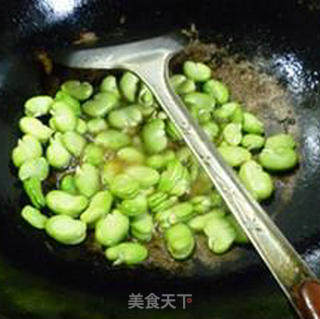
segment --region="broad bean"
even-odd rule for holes
[[[143,126],[142,131],[142,137],[144,144],[145,147],[148,153],[155,154],[153,153],[158,153],[164,150],[167,146],[168,141],[165,132],[165,124],[163,120],[159,119],[154,119],[149,122]]]
[[[96,193],[97,193],[100,188],[100,178],[99,171],[94,165],[87,163],[83,163],[81,166],[77,167],[74,177],[75,184],[80,194],[81,194],[87,197],[91,197]]]
[[[194,249],[195,245],[195,241],[192,233],[190,229],[187,225],[181,223],[173,226],[166,230],[165,235],[165,240],[167,248],[171,256],[175,259],[179,260],[183,260],[189,257],[192,253]]]
[[[228,102],[229,98],[229,91],[226,85],[219,81],[212,79],[203,84],[203,91],[208,94],[212,96],[219,104],[224,104]]]
[[[50,144],[47,148],[46,155],[47,158],[49,163],[52,167],[60,169],[68,166],[71,160],[72,156],[64,146],[61,140],[62,138],[60,133],[56,133],[56,135],[50,140]]]
[[[41,181],[45,180],[48,176],[49,172],[49,166],[47,160],[43,157],[38,157],[40,158],[31,159],[23,163],[19,169],[18,175],[20,180],[24,181],[30,178],[36,178],[40,180]]]
[[[60,215],[56,216],[50,217],[45,226],[46,233],[51,237],[57,241],[63,244],[68,245],[75,245],[79,244],[85,240],[86,236],[86,224],[80,220],[76,220],[69,216],[65,215]]]
[[[52,114],[51,123],[52,126],[57,130],[61,132],[63,132],[72,131],[76,129],[77,123],[77,117],[72,108],[69,104],[68,104],[63,101],[53,102],[50,113]]]
[[[87,224],[93,224],[103,217],[109,213],[112,205],[113,199],[113,197],[109,191],[103,191],[96,193],[92,198],[86,210],[81,214],[80,219]]]
[[[141,241],[145,241],[147,242],[151,240],[154,228],[153,219],[151,215],[147,214],[144,214],[137,217],[135,217],[131,223],[131,233],[133,237]]]
[[[216,254],[221,254],[226,252],[231,246],[235,240],[236,236],[236,231],[225,217],[217,215],[208,220],[207,224],[204,228],[204,232],[208,238],[208,243],[209,249],[213,251]]]
[[[239,145],[242,139],[241,126],[240,124],[234,123],[230,123],[226,125],[223,131],[223,136],[225,141],[230,145],[235,146]]]
[[[116,94],[109,92],[102,92],[104,93],[99,93],[94,96],[93,99],[91,99],[84,103],[82,106],[83,112],[92,117],[103,117],[119,105],[119,98]]]
[[[243,117],[243,127],[242,127],[245,132],[253,134],[263,134],[264,132],[264,124],[255,116],[251,113],[247,112],[244,112]]]
[[[119,243],[127,237],[129,229],[129,218],[118,211],[115,210],[102,219],[97,222],[95,229],[95,237],[98,243],[104,246],[113,246]]]
[[[241,142],[241,145],[251,151],[252,150],[257,150],[262,148],[265,142],[264,136],[263,138],[262,136],[255,134],[247,134],[242,138]]]
[[[64,133],[61,138],[64,145],[67,150],[73,155],[79,158],[86,144],[86,139],[79,134],[73,131],[69,131],[69,132]]]
[[[114,150],[118,150],[130,144],[130,138],[127,134],[120,132],[116,130],[109,129],[98,134],[95,139],[95,143],[107,149]]]
[[[91,96],[93,92],[93,88],[91,84],[87,82],[82,82],[75,80],[70,80],[65,82],[61,85],[62,91],[63,91],[67,93],[76,99],[82,101],[87,99]]]
[[[41,208],[45,206],[46,202],[45,198],[43,194],[41,182],[39,178],[35,177],[31,177],[23,181],[23,187],[31,202],[36,208]]]
[[[129,106],[114,110],[109,113],[108,117],[108,121],[111,126],[115,128],[122,129],[130,128],[138,126],[142,121],[143,119],[142,114],[139,109],[138,107],[133,105],[134,106]]]
[[[13,162],[16,167],[20,167],[23,163],[29,160],[37,158],[42,156],[42,147],[40,143],[34,136],[30,135],[25,135],[22,137],[23,138],[18,140],[18,144],[13,150],[12,154],[12,158]]]
[[[44,215],[37,209],[29,205],[26,205],[21,212],[21,214],[22,218],[26,221],[32,226],[38,229],[44,229],[46,224],[48,220],[48,218]]]
[[[218,149],[223,158],[229,165],[233,167],[237,167],[244,163],[245,162],[251,159],[252,156],[250,152],[244,148],[237,146],[222,146],[218,147]]]
[[[108,260],[114,261],[113,265],[125,264],[130,266],[133,265],[138,264],[144,261],[148,256],[148,252],[146,248],[140,244],[139,243],[129,242],[125,242],[113,247],[108,248],[105,253]]]
[[[47,114],[53,102],[53,99],[49,96],[42,95],[38,96],[35,96],[27,100],[25,104],[24,105],[25,110],[25,114],[30,117],[37,117],[42,116]]]
[[[138,92],[139,78],[133,74],[129,72],[127,72],[121,77],[120,82],[120,89],[124,97],[130,102],[134,102],[136,98]]]
[[[100,164],[104,163],[105,159],[104,158],[104,151],[100,146],[90,143],[85,147],[85,148],[83,152],[83,162],[91,164],[95,166],[99,166]]]
[[[186,61],[183,65],[183,70],[185,75],[191,80],[195,82],[204,82],[210,79],[211,75],[211,69],[206,65],[202,63],[199,63],[191,61]]]
[[[239,176],[241,180],[245,186],[252,194],[255,199],[259,200],[263,200],[269,198],[272,194],[274,189],[273,182],[269,174],[263,171],[262,167],[259,164],[252,160],[250,160],[242,165],[239,171]]]
[[[88,204],[88,201],[86,197],[81,195],[73,195],[64,191],[54,190],[49,192],[46,196],[46,201],[47,205],[54,213],[63,215],[67,215],[72,217],[76,217],[80,215],[80,213],[84,211]]]
[[[39,120],[35,118],[31,117],[23,117],[19,122],[19,126],[22,132],[26,134],[34,136],[38,140],[43,143],[47,142],[53,133],[53,130],[48,127],[45,125]]]
[[[112,194],[122,199],[131,199],[135,197],[138,193],[140,189],[140,186],[138,182],[132,177],[127,174],[118,174],[120,175],[116,175],[112,181],[109,186]]]
[[[131,199],[126,199],[121,202],[121,203],[118,207],[119,211],[126,215],[130,217],[135,217],[139,215],[145,214],[147,212],[148,204],[146,195],[142,193],[140,193],[135,197]]]

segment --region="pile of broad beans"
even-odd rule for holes
[[[123,263],[129,265],[140,263],[148,257],[147,243],[155,236],[162,236],[169,253],[175,260],[182,260],[191,256],[195,249],[197,236],[201,233],[206,236],[209,249],[216,254],[224,253],[235,243],[247,243],[246,237],[190,151],[185,145],[179,132],[159,106],[148,88],[132,73],[126,72],[119,76],[109,75],[103,79],[98,88],[93,88],[90,83],[73,80],[63,83],[54,98],[47,96],[35,96],[25,102],[25,116],[20,119],[19,125],[22,135],[12,153],[12,161],[18,169],[18,176],[30,201],[22,210],[22,217],[35,228],[42,230],[61,244],[76,245],[84,242],[89,232],[93,232],[95,240],[105,251],[105,257],[116,265]],[[204,64],[187,61],[183,64],[183,73],[170,76],[172,88],[179,94],[192,115],[217,147],[225,161],[235,169],[241,181],[259,202],[271,197],[274,190],[272,174],[293,169],[298,163],[294,140],[290,135],[282,134],[266,137],[263,124],[254,114],[245,111],[239,103],[230,100],[230,93],[225,84],[212,78],[212,70]],[[45,191],[43,185],[47,178],[57,176],[55,185]]]

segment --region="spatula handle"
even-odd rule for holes
[[[161,49],[161,42],[159,48],[155,47],[152,55],[136,57],[122,66],[134,72],[143,79],[150,88],[169,117],[174,122],[184,138],[186,143],[194,153],[233,214],[246,233],[250,240],[297,311],[301,318],[308,319],[319,319],[319,287],[316,281],[316,277],[271,219],[238,180],[233,171],[223,160],[215,147],[202,130],[192,118],[179,97],[173,93],[169,87],[168,74],[168,63],[171,53],[165,49]],[[295,286],[300,288],[294,291]]]
[[[319,281],[315,280],[306,280],[301,284],[293,288],[295,294],[295,298],[297,307],[304,318],[309,319],[320,319],[320,285]]]

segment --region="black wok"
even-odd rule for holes
[[[57,49],[73,45],[86,32],[93,32],[98,38],[98,44],[107,44],[156,35],[195,23],[204,42],[212,42],[225,49],[214,55],[218,75],[225,78],[237,96],[268,120],[270,133],[280,128],[291,131],[297,136],[300,145],[301,163],[294,176],[282,176],[278,183],[279,189],[273,201],[264,206],[275,217],[276,223],[316,272],[320,276],[320,205],[319,201],[320,179],[320,103],[319,96],[320,2],[303,0],[262,1],[200,0],[196,2],[159,0],[154,3],[150,1],[56,0],[0,1],[0,12],[1,21],[0,32],[0,137],[2,146],[0,173],[0,279],[0,314],[5,318],[110,318],[131,317],[152,318],[248,318],[295,318],[294,312],[251,247],[237,248],[227,256],[208,264],[196,259],[186,267],[182,265],[175,268],[149,267],[129,270],[109,268],[95,254],[90,260],[82,248],[68,249],[52,243],[43,234],[32,229],[20,219],[19,213],[25,200],[10,161],[10,154],[18,136],[17,120],[21,116],[24,99],[48,88],[56,77],[45,75],[36,58],[38,52],[53,52]],[[192,301],[184,311],[179,304],[177,309],[147,310],[128,310],[129,293],[140,293],[145,296],[152,292],[156,294],[192,294]],[[255,85],[261,80],[267,78],[266,86]],[[67,76],[62,69],[57,68],[59,77]],[[79,74],[83,78],[89,75]]]

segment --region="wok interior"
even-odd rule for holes
[[[43,72],[36,63],[31,50],[14,50],[16,54],[8,48],[2,52],[1,67],[1,96],[0,133],[2,148],[0,175],[1,203],[0,245],[3,256],[3,278],[6,282],[6,289],[1,290],[0,294],[4,308],[10,313],[22,313],[27,311],[41,316],[51,311],[54,318],[72,313],[75,318],[95,314],[98,318],[104,314],[118,312],[119,307],[126,311],[128,292],[149,291],[193,293],[197,300],[191,312],[201,308],[202,316],[208,315],[214,303],[216,310],[227,314],[222,318],[234,318],[223,305],[226,300],[247,314],[244,303],[249,302],[256,318],[259,312],[259,298],[263,298],[267,307],[273,308],[280,304],[283,317],[288,318],[287,310],[278,294],[276,298],[273,284],[267,280],[268,275],[251,248],[236,249],[241,258],[216,262],[214,268],[196,261],[191,275],[182,271],[167,272],[160,268],[127,270],[109,269],[96,260],[89,264],[81,248],[75,248],[71,255],[68,249],[53,246],[45,236],[27,227],[21,220],[19,214],[24,200],[20,185],[15,177],[15,171],[10,163],[10,154],[18,136],[17,122],[22,113],[22,104],[27,97],[42,92],[46,82]],[[239,5],[229,0],[219,7],[209,1],[198,7],[194,19],[202,40],[227,49],[227,55],[216,56],[215,65],[221,77],[227,75],[228,60],[235,71],[244,62],[244,75],[252,67],[260,69],[260,76],[269,77],[283,95],[281,100],[271,100],[266,106],[263,100],[258,101],[255,106],[258,113],[267,109],[273,111],[263,115],[272,122],[279,109],[292,107],[279,125],[287,125],[288,130],[293,130],[300,143],[301,164],[294,181],[287,181],[285,175],[283,184],[286,191],[287,185],[293,186],[286,198],[280,197],[271,203],[267,203],[266,208],[272,215],[277,212],[276,220],[278,225],[301,252],[307,252],[307,256],[317,272],[317,240],[319,220],[318,214],[319,160],[320,122],[318,84],[319,76],[317,72],[320,60],[317,45],[318,40],[316,19],[319,11],[309,11],[308,5],[287,1],[281,4],[271,4],[257,8],[249,0]],[[239,81],[227,83],[236,88],[239,82],[248,87],[247,96],[242,95],[243,99],[252,103],[259,94],[250,90],[249,79],[241,76],[239,69]],[[65,38],[55,37],[49,42],[44,41],[43,46],[66,46]],[[66,302],[72,298],[82,300],[83,306],[76,307]],[[36,300],[44,300],[43,308],[39,307]],[[114,293],[110,290],[110,284],[118,292]],[[291,124],[286,122],[287,117],[292,119]],[[260,318],[270,318],[264,313]],[[167,23],[173,18],[169,14]],[[176,311],[175,316],[183,315]],[[241,90],[235,93],[241,95]]]

